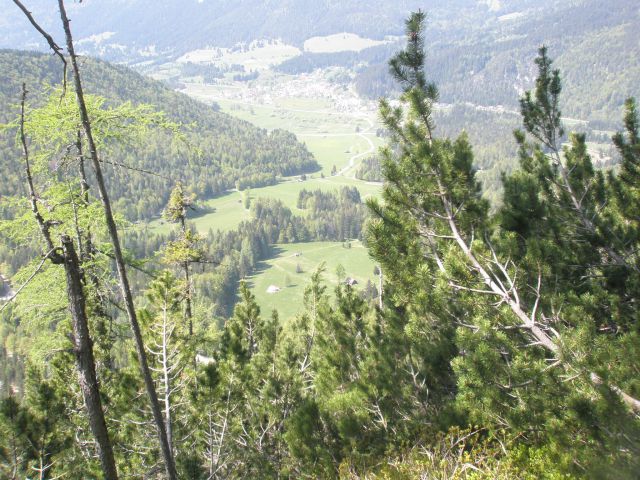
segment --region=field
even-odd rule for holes
[[[293,46],[285,44],[279,41],[264,41],[262,42],[253,42],[245,49],[212,48],[195,50],[187,53],[177,60],[180,63],[190,62],[204,64],[211,64],[219,66],[228,66],[236,64],[242,64],[247,71],[256,70],[263,70],[289,59],[297,56],[301,53],[299,49]]]
[[[279,128],[290,131],[298,135],[307,133],[322,134],[346,134],[368,129],[371,125],[365,117],[351,115],[347,113],[331,111],[326,109],[327,102],[322,99],[312,100],[304,98],[298,98],[271,104],[263,104],[255,105],[242,100],[216,99],[222,111],[229,114],[250,122],[258,126],[269,130]],[[188,85],[187,93],[200,98],[205,98],[215,86],[196,85]]]
[[[252,290],[264,316],[269,315],[273,309],[277,309],[281,319],[285,322],[295,315],[302,306],[304,290],[309,283],[311,275],[323,261],[326,264],[324,278],[329,286],[328,292],[333,293],[333,286],[338,283],[336,266],[343,265],[346,277],[356,278],[359,287],[363,287],[369,279],[376,285],[378,278],[373,274],[374,262],[369,256],[366,248],[359,241],[353,241],[350,248],[345,248],[341,242],[318,242],[276,245],[277,253],[274,257],[260,264],[258,272],[249,279]],[[279,287],[280,291],[273,293],[266,293],[270,286]],[[303,273],[295,273],[298,265]]]
[[[296,215],[304,214],[304,211],[297,209],[296,204],[299,192],[303,189],[312,190],[320,189],[324,191],[332,191],[337,190],[343,186],[357,186],[363,199],[381,194],[381,184],[364,182],[351,178],[340,176],[321,178],[316,174],[313,178],[309,178],[305,181],[298,181],[298,179],[292,179],[273,186],[251,189],[250,194],[251,199],[262,198],[270,198],[281,199]],[[230,191],[227,195],[203,201],[203,210],[190,213],[190,219],[200,233],[206,234],[209,229],[227,231],[235,229],[241,221],[250,219],[250,211],[244,208],[242,193],[237,191]],[[158,219],[150,223],[150,228],[157,232],[166,233],[173,227],[162,220]]]
[[[387,41],[381,41],[364,38],[352,33],[341,33],[320,37],[312,37],[304,42],[304,50],[309,52],[318,53],[322,53],[348,51],[359,51],[371,47],[387,43]]]
[[[205,101],[215,101],[224,112],[250,122],[264,129],[282,128],[294,132],[314,155],[322,169],[302,181],[297,177],[289,178],[274,186],[251,189],[250,198],[279,198],[296,214],[305,214],[295,207],[300,189],[312,190],[319,189],[326,191],[336,190],[343,186],[357,186],[363,198],[380,194],[382,186],[357,180],[353,177],[355,169],[363,158],[374,154],[384,141],[372,132],[375,125],[375,117],[366,112],[346,112],[337,110],[332,99],[309,96],[279,97],[259,104],[250,99],[243,100],[242,94],[235,94],[238,98],[229,99],[224,96],[246,87],[237,84],[207,85],[194,83],[187,85],[186,93]],[[242,192],[230,191],[224,196],[202,201],[203,210],[192,213],[191,218],[199,232],[206,233],[209,229],[226,231],[234,229],[244,220],[248,220],[250,216],[249,210],[245,209],[242,200]],[[167,232],[171,227],[159,219],[149,225],[156,231]],[[269,83],[282,77],[267,78],[260,81]],[[334,165],[338,174],[331,176]]]
[[[271,198],[279,199],[297,215],[306,215],[295,206],[301,189],[334,191],[343,186],[357,186],[363,199],[380,195],[382,185],[354,179],[355,171],[362,159],[374,154],[385,141],[376,136],[377,116],[375,105],[362,103],[349,89],[331,82],[320,73],[293,77],[269,71],[261,71],[258,80],[247,83],[221,81],[215,85],[194,81],[185,81],[183,92],[205,102],[218,104],[222,111],[268,130],[279,128],[293,132],[314,155],[322,169],[302,181],[299,177],[285,178],[277,185],[250,190],[250,199]],[[335,268],[342,264],[348,276],[355,278],[361,288],[369,280],[375,283],[378,279],[373,274],[374,263],[369,257],[366,248],[359,242],[352,242],[350,249],[338,242],[311,242],[313,243],[275,245],[275,256],[262,262],[250,283],[265,316],[274,308],[278,310],[283,320],[289,319],[301,309],[304,289],[312,273],[322,262],[326,262],[325,280],[331,292],[338,281]],[[234,190],[221,197],[204,200],[201,211],[194,212],[190,219],[201,233],[206,233],[209,229],[226,231],[234,229],[244,220],[250,220],[250,211],[244,207],[243,193]],[[157,219],[150,226],[157,231],[167,231],[172,227]],[[336,48],[332,43],[337,38],[330,38],[331,42],[320,39],[323,47]],[[280,288],[276,293],[266,293],[270,286]],[[302,273],[295,273],[299,264]],[[330,175],[334,167],[337,175]]]

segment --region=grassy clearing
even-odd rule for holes
[[[347,115],[316,110],[327,107],[326,102],[321,100],[294,98],[286,100],[286,109],[276,105],[262,106],[255,106],[227,100],[218,101],[222,111],[252,123],[268,130],[279,128],[285,129],[295,133],[300,141],[305,143],[321,165],[324,174],[328,175],[334,165],[339,170],[347,166],[351,157],[369,150],[370,146],[357,132],[370,129],[369,123],[362,118],[357,118]],[[377,146],[381,145],[382,141],[372,133],[366,133],[367,137]]]
[[[305,181],[290,180],[273,186],[251,189],[250,195],[252,200],[259,198],[270,198],[281,199],[297,216],[305,213],[295,207],[299,193],[302,189],[313,190],[320,189],[324,191],[334,191],[344,186],[357,186],[363,199],[380,194],[381,188],[379,184],[366,183],[355,179],[338,176],[334,177],[320,178],[316,176]],[[195,225],[199,232],[206,234],[209,229],[227,231],[235,229],[242,221],[250,219],[250,212],[244,208],[241,192],[231,191],[227,195],[204,201],[204,213],[198,211],[190,213],[190,219]],[[167,233],[174,227],[162,220],[158,219],[150,222],[150,228],[157,233]]]
[[[329,100],[321,98],[297,97],[284,97],[282,98],[278,98],[277,106],[281,108],[299,110],[304,110],[317,111],[322,110],[329,111],[334,106]]]
[[[324,99],[294,98],[283,99],[283,109],[273,105],[265,106],[249,105],[232,101],[220,101],[222,110],[267,129],[284,128],[298,133],[300,141],[304,142],[320,163],[325,179],[320,178],[319,171],[303,182],[292,179],[286,180],[275,186],[253,189],[250,194],[253,199],[261,197],[280,199],[297,214],[304,214],[295,207],[299,192],[304,188],[312,190],[319,189],[326,191],[336,190],[343,186],[357,186],[363,198],[380,194],[381,189],[380,185],[371,184],[343,176],[329,176],[333,166],[340,170],[348,165],[351,158],[370,150],[369,142],[356,133],[356,126],[362,130],[369,128],[369,124],[363,119],[357,119],[341,114],[330,114],[319,110],[329,108],[331,103]],[[234,229],[243,221],[250,218],[248,210],[244,209],[241,194],[237,192],[230,192],[225,196],[205,201],[205,208],[203,213],[192,215],[192,220],[199,232],[206,233],[209,229],[226,231]],[[193,84],[189,95],[206,97],[219,87]],[[171,227],[156,219],[150,227],[159,232],[167,232]],[[367,134],[367,138],[377,147],[384,142],[373,134]],[[355,168],[362,159],[362,155],[353,162]],[[353,176],[353,169],[349,169],[345,175]]]
[[[185,54],[177,60],[178,63],[189,62],[204,64],[211,64],[221,66],[227,66],[239,64],[244,66],[248,70],[264,70],[301,54],[300,50],[293,46],[285,44],[280,41],[264,41],[260,42],[256,41],[251,44],[248,49],[243,51],[224,48],[202,49],[192,51]]]
[[[260,263],[258,272],[248,279],[250,285],[263,314],[268,316],[273,309],[277,310],[283,323],[289,320],[302,308],[304,288],[309,284],[311,275],[323,261],[326,265],[324,279],[331,293],[339,281],[336,274],[336,267],[342,264],[348,277],[355,278],[358,282],[357,288],[363,288],[368,280],[377,283],[377,277],[373,274],[374,262],[369,256],[366,248],[359,241],[353,241],[350,248],[344,248],[340,242],[318,242],[275,245],[276,253],[275,257]],[[276,293],[267,293],[267,289],[273,285],[282,289]],[[297,264],[301,267],[303,273],[296,273]]]
[[[385,40],[381,41],[361,37],[354,33],[341,33],[324,36],[318,36],[310,38],[304,42],[304,50],[309,52],[318,53],[327,53],[347,51],[360,51],[366,48],[384,44],[389,42]]]
[[[316,159],[321,166],[324,174],[329,175],[334,165],[338,171],[349,164],[349,159],[354,156],[369,150],[369,144],[360,136],[354,134],[352,135],[330,136],[318,136],[298,135],[299,140],[305,143],[307,147],[314,155]]]
[[[241,193],[236,191],[231,191],[226,195],[202,202],[202,208],[188,213],[189,219],[195,226],[199,233],[206,234],[210,229],[213,231],[228,231],[236,229],[241,222],[250,218],[250,212],[244,206]],[[175,227],[161,219],[151,221],[149,225],[152,230],[158,233],[167,233]]]

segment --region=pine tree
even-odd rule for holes
[[[145,333],[146,344],[151,360],[150,365],[156,376],[163,408],[168,440],[175,457],[178,450],[177,438],[181,438],[180,446],[188,435],[184,423],[188,420],[181,405],[185,403],[186,392],[190,383],[191,358],[193,353],[186,336],[180,333],[178,315],[179,310],[183,297],[183,289],[170,272],[164,271],[152,281],[146,293],[149,307],[140,314]],[[176,435],[176,431],[180,432],[180,436]]]
[[[0,430],[3,435],[2,450],[6,460],[1,468],[7,478],[28,478],[35,474],[42,479],[51,478],[53,472],[64,472],[64,466],[58,466],[59,456],[67,452],[73,443],[73,430],[63,398],[64,393],[57,389],[54,383],[44,379],[42,371],[33,365],[27,370],[26,389],[26,396],[23,407],[12,396],[0,402]]]
[[[640,219],[638,213],[640,209],[640,123],[635,99],[630,98],[625,103],[625,112],[624,121],[626,134],[619,132],[612,139],[620,154],[622,159],[619,175],[609,175],[608,182],[613,191],[612,196],[615,200],[615,209],[624,220],[618,220],[617,227],[622,230],[617,234],[631,245],[637,245],[640,241]],[[635,262],[635,271],[637,271],[639,258],[637,254],[628,259],[629,263]]]
[[[254,296],[244,282],[240,286],[241,301],[237,304],[233,315],[225,324],[215,362],[206,367],[200,377],[201,385],[198,397],[206,400],[208,406],[204,416],[205,430],[201,441],[203,462],[210,478],[245,478],[249,476],[260,478],[275,478],[286,470],[286,446],[283,436],[287,420],[299,398],[295,372],[282,354],[281,331],[277,314],[265,321],[262,317]]]
[[[424,17],[419,11],[407,21],[407,48],[391,60],[391,71],[404,87],[398,108],[383,100],[379,111],[391,135],[391,146],[384,153],[383,171],[386,179],[382,202],[369,201],[374,217],[369,233],[369,245],[387,276],[386,305],[407,311],[407,329],[415,329],[408,348],[419,384],[436,377],[441,394],[429,400],[436,413],[455,394],[456,410],[470,421],[521,433],[540,425],[548,425],[529,437],[530,444],[541,445],[554,440],[568,448],[577,437],[589,442],[598,436],[590,422],[609,423],[610,432],[602,443],[609,452],[623,452],[637,433],[623,404],[633,412],[640,407],[627,369],[612,369],[619,355],[633,355],[637,345],[635,334],[627,334],[634,310],[629,301],[635,291],[617,280],[634,275],[633,245],[624,241],[610,215],[600,213],[603,205],[608,205],[606,178],[592,167],[581,135],[571,135],[571,146],[562,150],[560,143],[564,135],[559,108],[560,80],[543,48],[538,59],[539,75],[534,94],[526,94],[521,103],[525,128],[539,143],[530,146],[521,133],[517,134],[523,169],[505,180],[505,206],[498,215],[502,228],[496,228],[474,176],[472,149],[464,133],[454,141],[436,138],[431,113],[438,92],[426,79],[422,35]],[[628,467],[631,457],[615,453],[612,461]],[[589,462],[589,448],[581,451],[583,461]]]
[[[188,210],[193,207],[195,197],[185,192],[182,184],[178,183],[171,193],[169,201],[163,213],[163,217],[168,221],[180,224],[180,231],[176,240],[168,242],[164,250],[164,261],[172,265],[180,266],[185,276],[185,318],[187,322],[189,335],[193,335],[192,289],[191,270],[191,264],[202,260],[205,255],[201,246],[202,237],[187,226],[186,220]]]

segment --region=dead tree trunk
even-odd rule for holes
[[[93,138],[91,126],[84,98],[80,75],[74,48],[70,27],[63,0],[58,0],[61,19],[65,34],[68,52],[72,63],[76,96],[83,130],[86,136],[91,160],[95,173],[99,192],[105,213],[106,224],[113,246],[115,259],[126,310],[134,338],[141,371],[149,399],[156,426],[167,475],[170,480],[176,480],[177,476],[174,459],[168,442],[162,414],[148,364],[131,292],[126,273],[124,260],[115,223],[98,156],[96,145]],[[36,30],[42,34],[55,54],[59,56],[64,65],[63,83],[66,87],[66,72],[67,62],[61,53],[61,49],[53,40],[36,22],[31,14],[19,0],[12,0],[19,7]],[[47,238],[48,228],[42,233]],[[50,255],[56,254],[51,250]]]
[[[185,316],[188,322],[189,337],[193,337],[193,320],[191,295],[192,287],[191,289],[190,268],[190,263],[188,260],[183,263],[183,269],[185,274],[186,288],[186,292],[185,301],[186,305],[185,312]],[[185,215],[180,218],[182,234],[184,238],[186,238],[187,230],[186,228]]]
[[[106,186],[102,173],[96,145],[94,141],[92,129],[85,102],[79,69],[73,43],[69,20],[67,16],[63,0],[58,0],[61,19],[65,33],[67,48],[71,63],[76,95],[81,121],[89,149],[90,158],[93,166],[99,193],[103,206],[105,214],[106,225],[113,245],[117,271],[127,314],[135,342],[138,359],[154,418],[156,426],[167,475],[172,480],[178,479],[173,456],[167,437],[166,428],[148,363],[126,270],[116,225],[114,219]]]
[[[100,459],[105,479],[114,480],[118,478],[113,452],[107,429],[101,402],[98,382],[96,376],[92,342],[89,332],[85,298],[79,261],[71,239],[67,236],[62,236],[62,246],[67,283],[67,291],[74,335],[74,352],[80,385],[92,433],[96,440]]]
[[[172,389],[172,370],[173,368],[169,343],[174,329],[174,325],[169,325],[169,312],[166,300],[162,310],[161,349],[160,361],[164,387],[165,421],[167,432],[167,438],[172,451],[174,447],[173,440],[172,405],[171,397]]]

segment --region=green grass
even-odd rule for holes
[[[377,277],[373,274],[374,262],[369,256],[366,248],[359,241],[353,241],[350,248],[344,248],[340,242],[318,242],[274,245],[277,253],[274,257],[261,263],[257,273],[248,279],[249,283],[264,316],[269,315],[274,308],[278,311],[281,321],[286,322],[302,309],[304,289],[310,282],[311,275],[323,261],[327,266],[323,277],[328,287],[328,291],[333,295],[333,289],[338,283],[336,267],[342,264],[348,277],[355,278],[358,282],[357,289],[364,288],[368,279],[377,285]],[[270,294],[266,291],[272,284],[282,289],[276,293]],[[303,273],[296,273],[297,264],[301,267]]]
[[[282,200],[297,216],[305,212],[296,208],[297,198],[302,189],[313,190],[320,189],[324,191],[335,191],[344,186],[357,186],[363,199],[373,196],[379,196],[381,189],[380,185],[366,183],[355,179],[338,176],[334,177],[327,177],[323,179],[317,176],[304,181],[290,180],[273,186],[251,189],[251,200],[258,198],[273,198]],[[241,221],[250,219],[250,212],[243,207],[242,194],[237,191],[233,191],[224,196],[204,201],[207,213],[201,214],[197,211],[190,214],[190,221],[194,223],[199,232],[206,234],[209,229],[227,231],[237,228]],[[150,222],[149,226],[155,233],[167,233],[175,227],[162,220],[158,219]]]
[[[366,130],[370,126],[365,120],[341,113],[330,112],[331,102],[325,99],[293,98],[279,99],[279,104],[265,106],[251,105],[225,100],[219,101],[222,110],[230,114],[267,129],[284,128],[297,133],[299,140],[305,143],[320,164],[325,178],[321,179],[319,171],[302,183],[297,178],[287,179],[274,186],[252,189],[251,194],[252,200],[260,197],[281,199],[295,214],[305,214],[295,207],[300,190],[304,188],[310,190],[321,189],[325,191],[337,190],[342,186],[357,186],[363,198],[380,195],[381,186],[363,182],[351,177],[355,169],[349,169],[344,176],[329,176],[334,164],[338,171],[349,165],[349,160],[354,156],[368,151],[371,147],[366,140],[356,133],[356,128]],[[250,219],[250,212],[244,208],[241,194],[235,191],[218,198],[205,200],[203,211],[193,213],[190,219],[201,233],[206,233],[209,229],[227,231],[234,229],[243,221]],[[190,84],[190,94],[197,96],[210,97],[220,86]],[[158,219],[150,223],[151,230],[167,234],[173,227]],[[377,148],[383,141],[372,133],[366,135]],[[355,168],[363,157],[358,157],[353,164]]]
[[[278,106],[284,108],[304,110],[323,110],[332,108],[332,103],[328,100],[320,98],[298,97],[290,97],[286,98],[278,98]]]
[[[336,133],[340,134],[356,132],[356,128],[363,130],[368,128],[369,124],[361,118],[355,118],[351,115],[327,110],[328,104],[322,100],[291,98],[272,105],[250,105],[238,101],[222,99],[215,99],[223,112],[250,122],[262,128],[270,130],[277,128],[285,129],[297,134],[304,133]],[[206,99],[208,94],[201,90],[214,87],[204,86],[195,86],[190,94],[200,98]]]
[[[195,224],[196,228],[200,233],[205,234],[211,229],[213,231],[229,231],[235,229],[242,221],[250,219],[250,212],[244,206],[241,193],[233,191],[226,195],[202,202],[204,208],[198,209],[194,212],[189,212],[188,215],[190,221]],[[158,233],[167,233],[176,227],[161,219],[151,221],[149,225],[152,230]],[[251,195],[253,199],[255,195]]]
[[[356,134],[351,135],[337,136],[316,136],[298,135],[298,139],[306,145],[321,166],[325,175],[329,175],[334,165],[339,170],[348,165],[351,157],[369,150],[369,144],[361,137]]]

